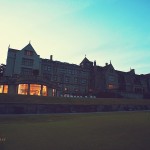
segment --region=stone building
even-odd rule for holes
[[[84,96],[110,97],[126,97],[141,98],[145,96],[150,95],[150,74],[142,75],[137,75],[133,69],[128,72],[124,72],[115,70],[111,62],[102,67],[97,65],[95,60],[94,62],[90,61],[85,57],[79,65],[66,63],[58,61],[53,60],[53,56],[51,54],[49,59],[44,59],[39,56],[34,49],[30,43],[20,50],[8,48],[7,60],[6,65],[3,76],[0,77],[0,93],[17,94],[28,95],[51,96],[65,96],[69,97]]]

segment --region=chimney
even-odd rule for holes
[[[96,66],[96,59],[94,62],[94,66]]]
[[[52,62],[53,58],[53,55],[50,55],[50,59]]]
[[[105,63],[105,66],[108,66],[108,63]]]

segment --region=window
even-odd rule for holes
[[[108,90],[109,88],[110,90],[115,88],[116,87],[112,84],[109,84],[108,86]]]
[[[28,90],[30,89],[30,92],[29,90],[30,95],[39,95],[40,97],[41,93],[41,89],[42,91],[42,96],[47,96],[47,86],[43,85],[44,86],[38,85],[40,84],[29,84],[31,85],[25,84],[19,84],[18,87],[18,94],[27,95],[28,95]],[[30,86],[30,88],[28,87]],[[42,90],[41,88],[42,87]]]
[[[28,93],[28,84],[19,84],[18,89],[18,94],[27,95]]]
[[[0,85],[0,93],[8,93],[8,85]]]
[[[47,69],[50,73],[51,70],[51,66],[48,66]]]
[[[74,79],[74,83],[78,83],[78,78],[76,76]]]
[[[64,82],[64,77],[62,76],[60,76],[60,82]]]
[[[3,85],[0,85],[0,93],[3,93]]]
[[[78,88],[74,88],[74,91],[77,92],[80,90]]]
[[[65,78],[65,82],[69,83],[67,82],[69,82],[69,77],[67,75]]]
[[[115,77],[113,76],[109,76],[108,78],[110,82],[114,82],[115,81]]]
[[[88,75],[88,73],[84,71],[82,71],[82,75],[85,77],[89,76]]]
[[[45,73],[43,73],[43,77],[48,80],[51,80],[51,74]]]
[[[44,86],[43,84],[42,95],[43,96],[47,96],[47,86]]]
[[[53,77],[53,81],[57,81],[57,75],[54,75]]]
[[[56,89],[52,89],[52,96],[56,96]]]
[[[33,61],[34,63],[33,59],[29,59],[23,58],[22,61],[22,65],[29,66],[33,66]]]
[[[33,51],[25,50],[24,54],[28,56],[33,56]]]
[[[86,84],[87,82],[87,80],[86,79],[82,79],[82,84]]]
[[[75,72],[76,71],[72,70],[72,74],[75,74]]]
[[[32,75],[33,73],[32,69],[30,68],[21,68],[21,74],[26,75]]]
[[[66,93],[68,91],[68,87],[65,87],[64,90]]]
[[[47,66],[43,66],[43,70],[47,71]]]
[[[68,74],[72,74],[70,73],[72,72],[70,68],[68,71]]]
[[[41,85],[37,84],[30,84],[30,95],[39,95],[40,97],[41,93]]]

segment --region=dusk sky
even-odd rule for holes
[[[30,40],[32,45],[41,58],[49,58],[50,55],[53,55],[54,60],[76,64],[78,64],[84,59],[85,55],[91,61],[96,60],[98,66],[104,66],[106,62],[112,62],[112,64],[116,70],[125,71],[129,71],[131,67],[138,74],[145,74],[150,73],[150,0],[0,0],[0,63],[6,63],[7,52],[9,44],[11,48],[21,49],[27,45]]]

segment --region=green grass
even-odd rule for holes
[[[150,141],[149,143],[150,135],[150,112],[116,112],[110,113],[100,113],[78,114],[61,114],[39,115],[8,115],[0,116],[0,136],[6,138],[5,142],[1,143],[1,149],[8,150],[56,150],[148,150],[150,146]]]

